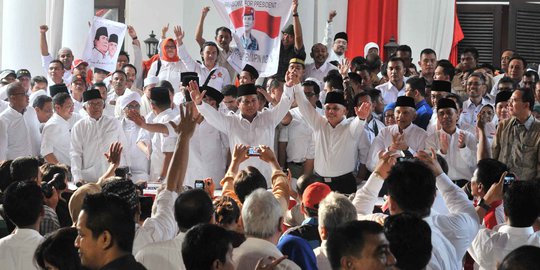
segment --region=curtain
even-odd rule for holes
[[[454,40],[455,6],[455,0],[441,0],[437,1],[429,0],[402,0],[399,2],[398,21],[398,26],[400,39],[398,43],[409,45],[412,49],[413,64],[419,60],[421,50],[425,48],[432,48],[437,54],[438,59],[448,59]]]
[[[370,42],[375,42],[379,45],[380,51],[379,55],[384,59],[384,51],[383,47],[389,40],[393,36],[399,44],[398,35],[398,0],[348,0],[347,28],[348,39],[348,50],[346,56],[351,59],[356,56],[363,56],[364,52],[364,46]]]

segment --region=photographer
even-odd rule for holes
[[[58,217],[58,220],[60,224],[60,227],[68,227],[72,225],[72,220],[69,212],[68,203],[69,199],[72,194],[69,190],[67,185],[69,173],[69,169],[66,165],[60,164],[50,164],[46,163],[40,167],[40,169],[42,176],[42,186],[46,183],[55,189],[58,198],[58,202],[55,211]],[[50,191],[52,191],[52,189],[45,188]]]

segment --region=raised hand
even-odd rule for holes
[[[137,38],[137,34],[133,26],[129,25],[127,27],[128,33],[129,35],[132,39]]]
[[[243,162],[249,158],[248,153],[249,146],[248,146],[241,144],[236,144],[233,151],[232,156],[232,160],[238,164],[242,163]]]
[[[301,79],[299,75],[296,71],[290,72],[287,69],[285,79],[286,77],[286,84],[284,84],[288,87],[291,87],[300,83]]]
[[[415,156],[417,158],[429,167],[432,171],[435,177],[436,177],[443,173],[443,171],[437,159],[437,157],[434,149],[432,147],[430,153],[427,152],[422,150],[417,152]]]
[[[371,112],[371,103],[364,102],[358,107],[359,106],[354,107],[355,113],[361,120],[366,120]]]
[[[407,150],[408,148],[408,146],[405,141],[404,135],[400,134],[401,133],[397,133],[393,135],[392,136],[392,145],[390,146],[390,150]]]
[[[169,29],[169,22],[168,24],[162,27],[162,39],[165,39],[166,37],[166,35]]]
[[[264,161],[270,163],[276,161],[277,163],[277,160],[274,153],[269,146],[262,145],[260,147],[259,145],[258,151],[260,154],[259,158]]]
[[[206,17],[209,11],[210,11],[210,7],[208,6],[205,7],[204,6],[201,12],[202,17]]]
[[[292,11],[293,13],[297,13],[298,5],[298,0],[293,0],[292,3]]]
[[[504,179],[508,173],[509,172],[504,172],[501,176],[498,182],[492,184],[492,185],[486,193],[483,198],[489,204],[490,204],[496,201],[501,200],[503,199],[504,181]]]
[[[192,108],[190,107],[194,105],[191,103],[186,103],[185,105],[181,106],[179,106],[180,112],[180,121],[178,125],[171,121],[169,123],[173,128],[178,135],[190,138],[193,134],[196,126],[196,121],[193,117]]]
[[[336,10],[331,10],[329,13],[328,18],[328,22],[332,22],[334,17],[337,15],[337,14]]]
[[[108,152],[104,154],[109,164],[111,164],[117,167],[120,165],[121,157],[121,155],[123,148],[120,142],[113,142],[110,146]]]
[[[390,171],[390,170],[397,160],[397,156],[395,152],[391,151],[387,151],[385,152],[381,151],[378,153],[379,159],[379,160],[374,170],[374,172],[378,173],[383,179],[386,179]]]
[[[181,26],[175,26],[174,28],[174,32],[178,46],[179,46],[183,44],[183,39],[185,35],[185,34],[184,30],[183,32]]]
[[[40,32],[41,34],[45,34],[48,30],[48,26],[46,25],[42,25],[38,28],[40,28]]]
[[[201,93],[198,85],[196,81],[192,80],[193,81],[190,81],[188,86],[187,88],[190,94],[192,101],[197,105],[201,105],[205,94],[206,94],[206,90],[205,90]]]
[[[343,77],[347,77],[350,67],[350,60],[346,58],[344,58],[340,64],[338,66],[339,71],[342,76]]]
[[[145,123],[146,125],[146,121],[145,119],[138,111],[134,110],[128,110],[126,115],[129,120],[133,121],[136,125],[140,127],[144,126]]]

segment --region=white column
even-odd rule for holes
[[[45,1],[25,0],[3,0],[2,15],[2,59],[1,65],[2,69],[8,68],[13,69],[28,68],[33,75],[38,75],[43,73],[41,66],[39,43],[39,26],[45,22]]]
[[[3,14],[3,4],[4,0],[0,0],[0,14]],[[3,19],[0,19],[0,37],[2,37],[2,31]],[[0,63],[1,65],[2,57],[2,42],[0,42]],[[0,69],[2,69],[1,66]]]
[[[90,0],[64,0],[63,24],[62,37],[62,47],[68,47],[73,51],[75,58],[80,58],[84,50],[86,40],[89,29],[88,22],[92,20],[94,13],[94,1]]]
[[[63,20],[64,4],[64,0],[47,0],[46,17],[46,25],[48,25],[49,29],[47,33],[47,37],[49,52],[55,59],[58,51],[62,46],[62,36]]]

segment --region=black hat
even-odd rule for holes
[[[17,79],[18,79],[25,76],[31,78],[31,76],[30,72],[26,69],[21,69],[17,71],[16,75]]]
[[[155,87],[151,89],[150,98],[151,100],[161,104],[164,103],[170,102],[169,90],[165,87]]]
[[[62,83],[63,84],[59,84],[51,85],[49,88],[49,90],[51,98],[55,96],[56,94],[64,92],[69,94],[69,93],[68,89],[66,85]]]
[[[343,32],[339,32],[338,34],[337,32],[334,38],[334,41],[338,39],[343,39],[347,41],[348,41],[348,37],[347,33]]]
[[[242,84],[244,85],[240,85],[237,90],[238,92],[238,97],[249,95],[257,95],[257,89],[255,85],[253,84]]]
[[[252,65],[248,64],[246,64],[242,70],[243,71],[245,71],[251,74],[251,76],[253,79],[257,79],[259,77],[259,73],[258,72]]]
[[[111,34],[109,37],[108,42],[111,42],[118,43],[118,35],[114,34]]]
[[[290,25],[289,25],[281,32],[289,35],[294,35],[294,28],[292,24]]]
[[[415,103],[413,98],[412,97],[404,96],[398,96],[396,102],[396,107],[410,107],[414,109],[416,109]]]
[[[224,96],[221,92],[212,87],[208,86],[202,86],[201,88],[200,86],[200,91],[202,91],[206,90],[206,95],[210,97],[216,101],[218,105],[223,100]]]
[[[94,89],[89,89],[91,90],[84,91],[83,94],[83,101],[86,102],[95,99],[102,99],[101,95],[99,91],[100,90]]]
[[[343,92],[331,91],[333,92],[328,92],[325,99],[325,104],[332,103],[336,104],[340,104],[344,106],[346,106],[346,105]]]
[[[451,83],[448,81],[438,80],[434,80],[432,83],[431,87],[431,91],[438,91],[451,93]]]
[[[97,40],[101,37],[99,36],[104,36],[108,37],[108,31],[106,27],[100,27],[96,30],[95,39],[96,40]]]
[[[437,103],[437,111],[441,109],[448,108],[452,108],[456,110],[457,112],[457,106],[453,99],[446,98],[441,98]]]
[[[509,100],[512,94],[512,92],[510,91],[499,91],[501,92],[497,93],[495,100],[495,105],[500,102],[504,102]]]
[[[181,78],[182,86],[188,86],[189,82],[193,80],[197,82],[197,86],[199,83],[199,78],[197,73],[195,72],[183,72],[179,75],[181,75]]]

